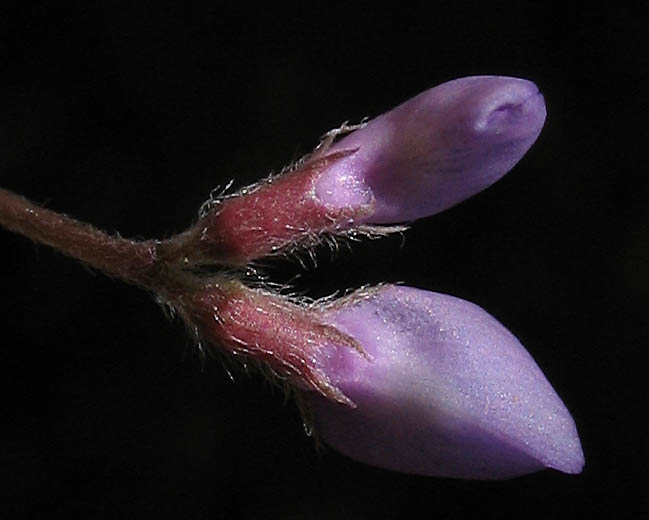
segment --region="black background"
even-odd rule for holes
[[[476,74],[511,75],[535,80],[545,95],[549,116],[540,139],[513,172],[487,191],[442,214],[416,222],[405,237],[359,244],[332,262],[323,253],[318,268],[305,271],[290,261],[271,270],[275,280],[285,280],[301,271],[295,286],[313,296],[385,280],[453,294],[484,306],[522,340],[571,410],[581,435],[587,466],[579,477],[548,471],[505,482],[456,481],[397,474],[356,463],[328,450],[319,455],[303,432],[297,409],[258,377],[236,374],[233,383],[218,360],[202,362],[180,324],[168,321],[148,294],[89,271],[70,260],[15,235],[0,230],[0,396],[0,504],[11,515],[61,512],[86,518],[236,518],[332,519],[528,517],[538,513],[560,517],[602,512],[630,518],[648,507],[646,487],[641,483],[647,461],[647,305],[649,293],[649,229],[647,141],[646,24],[639,11],[625,7],[541,7],[542,3],[438,2],[381,10],[375,5],[328,5],[281,10],[274,2],[255,9],[212,2],[79,2],[28,2],[15,9],[3,7],[0,19],[0,184],[55,209],[128,237],[165,237],[189,225],[211,188],[232,178],[240,188],[309,151],[321,133],[346,121],[375,116],[421,91],[449,79]]]

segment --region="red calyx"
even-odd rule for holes
[[[353,219],[365,214],[371,207],[341,208],[328,208],[316,198],[314,183],[318,176],[328,167],[354,152],[342,151],[307,161],[295,170],[270,179],[266,182],[248,189],[236,196],[223,199],[189,231],[186,240],[198,247],[202,257],[216,259],[220,263],[243,265],[253,260],[279,251],[287,246],[316,240],[321,232],[342,230],[351,226]]]
[[[332,348],[354,348],[364,355],[363,349],[353,338],[322,322],[317,309],[298,305],[279,295],[257,289],[251,289],[238,282],[228,282],[208,285],[190,293],[185,293],[172,303],[184,316],[188,323],[193,324],[200,339],[224,348],[234,354],[265,363],[280,377],[301,388],[314,390],[328,398],[347,405],[354,405],[341,391],[332,384],[319,366],[319,360]]]

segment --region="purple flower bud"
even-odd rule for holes
[[[450,81],[424,92],[371,121],[365,126],[335,143],[328,151],[356,150],[354,154],[338,162],[321,175],[316,184],[316,197],[329,208],[340,208],[374,203],[374,210],[356,221],[371,224],[403,222],[434,214],[450,207],[491,185],[506,173],[518,162],[540,134],[546,115],[544,100],[537,87],[531,82],[521,79],[493,76],[477,76]]]
[[[373,465],[404,472],[435,476],[477,479],[505,479],[551,467],[567,473],[579,473],[585,461],[574,422],[565,406],[532,358],[516,338],[491,316],[476,305],[450,296],[399,286],[382,286],[363,297],[355,296],[328,309],[324,320],[357,340],[369,355],[370,360],[347,348],[336,349],[320,362],[328,378],[357,406],[353,407],[338,404],[313,393],[307,394],[316,429],[325,442],[348,456]]]
[[[534,84],[526,80],[493,76],[459,78],[423,92],[332,144],[327,138],[316,151],[288,172],[243,190],[238,195],[215,200],[196,225],[173,243],[165,245],[164,255],[169,258],[183,254],[183,260],[191,264],[209,263],[210,259],[225,263],[242,265],[258,258],[284,251],[297,245],[312,245],[322,233],[382,232],[372,225],[410,221],[442,211],[487,187],[509,171],[522,157],[539,135],[546,116],[544,100]],[[331,138],[351,128],[344,127],[329,134]]]

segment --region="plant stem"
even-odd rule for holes
[[[110,235],[88,224],[44,208],[33,203],[21,196],[4,189],[0,188],[0,225],[14,232],[21,234],[35,242],[45,244],[60,252],[108,275],[139,286],[150,288],[159,271],[159,264],[156,260],[156,241],[134,241]]]

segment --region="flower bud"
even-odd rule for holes
[[[546,116],[543,97],[533,83],[520,79],[491,76],[464,78],[448,82],[424,92],[377,118],[333,144],[327,142],[293,170],[241,191],[236,195],[215,201],[212,207],[184,237],[183,251],[195,251],[195,258],[186,258],[191,263],[209,263],[209,258],[222,263],[240,264],[299,245],[316,241],[321,233],[343,233],[379,224],[406,222],[442,211],[489,186],[515,165],[538,137]]]
[[[540,134],[546,115],[544,99],[533,82],[515,78],[492,76],[475,76],[450,81],[422,93],[371,121],[361,129],[335,143],[329,151],[356,150],[353,154],[328,169],[318,180],[315,194],[327,207],[349,206],[350,189],[363,193],[369,190],[374,198],[373,211],[359,220],[366,223],[377,224],[409,221],[437,213],[452,206],[491,185],[506,173],[518,162]]]
[[[382,286],[363,297],[355,296],[328,309],[324,320],[356,339],[369,355],[369,360],[348,349],[335,349],[322,363],[322,371],[356,406],[343,406],[307,393],[316,432],[330,445],[347,456],[373,465],[408,473],[436,476],[475,479],[505,479],[551,467],[567,473],[579,473],[585,461],[574,422],[565,406],[532,358],[516,338],[492,317],[476,305],[450,296],[399,286]]]

